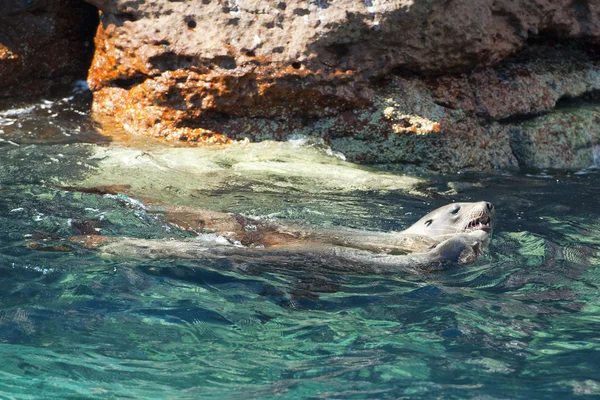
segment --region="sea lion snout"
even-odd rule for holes
[[[463,230],[468,231],[483,230],[487,232],[492,232],[495,219],[495,209],[492,203],[483,201],[476,203],[472,203],[472,208],[465,213]],[[465,208],[468,209],[468,203],[466,203]]]

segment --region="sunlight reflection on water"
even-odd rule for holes
[[[201,207],[307,222],[314,226],[339,225],[377,230],[400,230],[432,209],[452,201],[490,200],[498,209],[498,223],[489,254],[472,265],[447,271],[384,276],[319,273],[309,274],[277,265],[235,264],[231,260],[173,259],[162,260],[102,259],[97,252],[72,244],[71,250],[58,247],[71,235],[98,228],[103,235],[167,240],[185,238],[191,235],[166,224],[159,214],[149,214],[134,198],[65,191],[53,185],[64,182],[99,185],[121,169],[120,183],[135,185],[136,177],[118,162],[120,155],[137,152],[133,160],[171,160],[167,149],[138,149],[100,143],[81,145],[51,137],[47,141],[12,125],[5,126],[2,138],[20,145],[0,144],[0,351],[2,355],[0,396],[13,398],[40,397],[229,398],[565,398],[600,395],[600,300],[600,235],[600,173],[593,168],[582,174],[554,171],[498,175],[467,174],[406,181],[402,176],[351,166],[314,148],[289,153],[283,144],[264,145],[253,157],[279,157],[277,175],[264,168],[256,178],[240,174],[234,179],[231,155],[227,164],[214,153],[206,158],[219,167],[206,173],[206,190],[201,190],[204,170],[192,174],[196,186],[178,193],[176,169],[137,179],[145,184],[131,190],[147,195],[154,190],[163,201],[179,201]],[[364,177],[363,185],[350,186],[316,186],[317,178],[333,170]],[[319,162],[324,168],[300,174],[285,167],[292,159],[296,166]],[[229,179],[219,180],[211,175],[227,169]],[[27,244],[40,243],[36,251]],[[40,124],[38,116],[29,122]]]

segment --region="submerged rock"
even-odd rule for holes
[[[117,185],[133,195],[167,204],[193,205],[205,203],[216,204],[237,191],[250,191],[266,195],[273,193],[277,199],[265,198],[265,203],[279,203],[280,209],[285,208],[285,195],[299,195],[303,193],[314,193],[349,194],[359,191],[394,191],[417,192],[417,185],[423,181],[417,178],[383,172],[346,162],[329,153],[328,149],[304,143],[265,141],[261,143],[234,143],[222,149],[149,146],[134,148],[117,145],[89,147],[93,154],[88,157],[95,162],[94,173],[90,173],[84,180],[74,180],[63,183],[74,186],[87,188],[92,187],[103,188],[108,193]]]

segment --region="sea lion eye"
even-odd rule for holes
[[[432,224],[433,220],[434,219],[430,219],[426,221],[425,222],[425,226],[428,226]]]
[[[461,208],[461,206],[460,205],[456,205],[451,212],[454,215],[458,213]]]

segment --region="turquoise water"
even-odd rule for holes
[[[408,180],[399,174],[352,167],[319,146],[301,141],[288,146],[269,144],[240,151],[277,159],[261,160],[263,169],[256,173],[257,162],[241,162],[226,149],[207,154],[197,148],[196,164],[183,162],[180,149],[160,144],[115,143],[95,133],[83,106],[68,99],[9,109],[0,115],[0,381],[0,398],[348,398],[541,399],[598,398],[600,394],[600,172],[594,168],[578,172],[544,171],[484,175],[468,174]],[[173,240],[192,236],[166,223],[159,213],[151,211],[146,199],[153,196],[156,201],[266,216],[327,227],[338,225],[371,230],[401,230],[430,210],[453,201],[489,200],[498,209],[498,222],[488,255],[473,264],[445,271],[378,276],[323,272],[307,274],[300,266],[293,270],[281,265],[241,265],[225,260],[145,260],[110,258],[66,240],[70,236],[93,232],[108,236]],[[109,196],[63,190],[62,185],[130,184],[127,195]],[[157,166],[137,175],[131,171],[134,160]],[[352,181],[345,185],[327,174],[332,170]],[[324,165],[312,171],[306,165]]]

